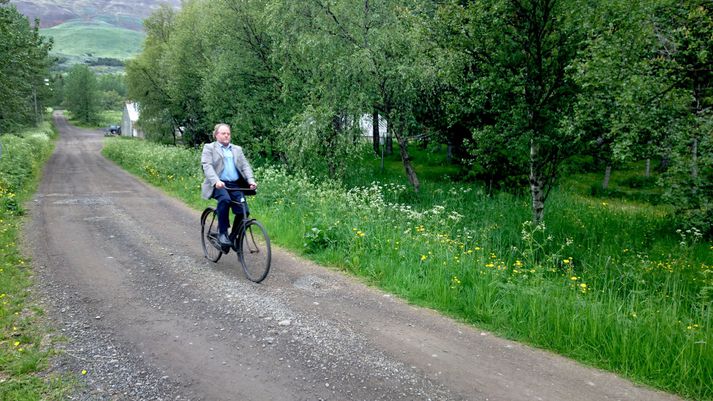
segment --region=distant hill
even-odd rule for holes
[[[164,3],[178,9],[182,0],[10,0],[10,3],[31,20],[40,18],[40,34],[53,38],[54,44],[51,54],[59,59],[59,63],[55,66],[55,70],[65,70],[74,64],[81,63],[89,64],[98,72],[115,72],[123,70],[122,62],[140,53],[144,37],[143,20]]]
[[[105,22],[86,22],[78,20],[74,20],[46,29],[39,30],[42,35],[52,37],[54,41],[53,53],[68,56],[103,58],[114,58],[122,60],[132,57],[140,52],[142,43],[145,36],[143,32],[117,27]]]
[[[48,28],[59,25],[71,20],[77,20],[91,22],[105,22],[114,26],[139,31],[143,29],[142,21],[163,3],[168,4],[178,9],[182,0],[75,0],[10,0],[22,14],[26,15],[32,20],[40,18],[40,28]]]
[[[53,69],[58,70],[66,70],[73,65],[79,63],[89,64],[96,72],[118,72],[122,70],[124,61],[135,56],[140,53],[145,35],[145,32],[116,27],[105,22],[87,22],[74,20],[46,29],[40,29],[41,35],[53,38],[54,44],[51,54],[58,58],[58,62]]]

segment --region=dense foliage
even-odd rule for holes
[[[548,195],[572,157],[592,157],[594,168],[607,172],[602,187],[606,190],[610,170],[621,163],[647,159],[669,172],[659,184],[668,189],[668,199],[679,207],[678,216],[690,226],[711,234],[712,161],[710,156],[712,116],[711,55],[713,26],[710,2],[702,0],[656,0],[651,2],[555,0],[448,0],[436,2],[421,0],[316,0],[287,3],[275,0],[190,0],[178,12],[166,7],[146,20],[147,39],[142,54],[127,65],[129,97],[139,101],[147,136],[162,140],[180,130],[187,146],[209,141],[211,128],[218,120],[234,125],[235,139],[255,154],[283,162],[289,169],[338,178],[350,170],[356,146],[366,135],[357,124],[365,116],[381,115],[388,123],[387,145],[395,138],[407,178],[417,192],[421,183],[411,161],[409,145],[416,142],[445,143],[466,177],[482,180],[490,187],[517,193],[529,188],[533,222],[542,222]]]
[[[83,123],[92,123],[97,122],[99,109],[99,96],[97,86],[97,79],[95,73],[89,69],[89,67],[83,64],[77,64],[72,67],[64,80],[64,86],[63,90],[64,96],[64,104],[76,120]]]
[[[18,12],[14,5],[9,5],[7,0],[0,0],[0,94],[0,134],[24,126],[37,124],[43,114],[45,99],[49,96],[46,81],[49,64],[48,52],[52,44],[39,34],[37,21],[32,27],[27,18]]]

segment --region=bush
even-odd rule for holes
[[[48,125],[39,131],[34,130],[16,134],[8,134],[0,136],[0,142],[2,146],[2,153],[0,157],[0,214],[21,215],[23,211],[20,203],[17,198],[17,194],[24,191],[31,181],[36,175],[43,162],[52,150],[52,143],[50,138],[54,135]]]
[[[644,176],[633,176],[623,180],[620,184],[632,188],[639,189],[650,188],[654,188],[656,185],[656,178],[651,176],[648,177]]]

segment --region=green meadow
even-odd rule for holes
[[[696,400],[713,399],[713,312],[713,246],[694,231],[675,231],[668,206],[645,203],[634,195],[643,190],[627,184],[638,169],[614,176],[610,194],[591,196],[601,175],[572,175],[553,191],[547,203],[545,225],[530,225],[529,197],[489,192],[477,184],[453,181],[454,169],[441,161],[442,157],[426,151],[414,151],[414,161],[424,183],[418,195],[405,185],[398,158],[388,158],[383,172],[379,161],[368,156],[361,167],[355,167],[348,184],[287,173],[279,167],[265,165],[255,168],[260,193],[250,200],[253,213],[265,224],[274,243],[333,268],[343,270],[418,305],[435,309],[452,317],[518,341],[554,351],[590,365],[613,371],[633,380]],[[200,151],[119,138],[107,139],[104,154],[133,173],[199,209],[212,203],[199,199]]]
[[[117,27],[102,21],[87,22],[74,20],[49,28],[40,30],[41,35],[53,38],[54,44],[52,53],[56,55],[78,58],[91,57],[100,57],[124,60],[139,54],[145,35],[141,32]]]

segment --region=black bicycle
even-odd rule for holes
[[[232,202],[242,204],[243,216],[241,224],[237,222],[239,215],[234,216],[233,222],[229,236],[231,246],[222,246],[219,241],[218,218],[216,210],[208,206],[203,212],[201,218],[201,238],[204,255],[210,261],[217,262],[223,254],[227,254],[232,248],[237,254],[239,260],[248,279],[257,283],[262,282],[268,275],[271,263],[271,251],[270,240],[266,230],[260,222],[253,218],[247,219],[245,196],[255,195],[256,190],[247,188],[225,188],[231,191],[240,191],[241,195],[238,201]]]

